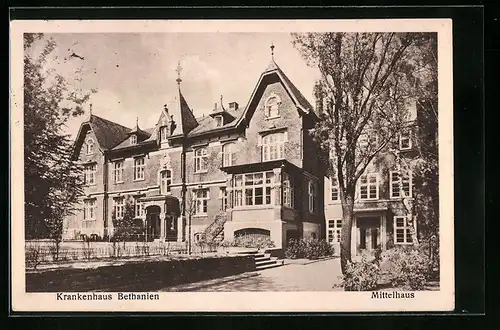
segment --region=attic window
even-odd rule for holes
[[[220,127],[223,126],[223,120],[222,116],[216,116],[215,119],[215,125],[216,127]]]
[[[137,135],[132,135],[131,138],[131,144],[133,145],[137,144]]]
[[[168,127],[166,126],[162,126],[160,129],[160,141],[164,142],[165,141],[167,140],[168,134]]]
[[[93,138],[92,140],[91,138],[87,140],[86,147],[86,151],[87,155],[93,154],[94,150],[94,143]]]
[[[268,118],[272,118],[279,117],[280,115],[279,110],[279,106],[281,103],[281,101],[278,95],[274,94],[273,94],[266,100],[265,105],[265,116]]]

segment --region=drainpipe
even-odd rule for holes
[[[182,141],[181,164],[181,180],[182,184],[181,189],[181,199],[182,203],[181,208],[181,216],[183,220],[183,225],[186,218],[186,194],[187,190],[186,185],[186,148],[187,144],[185,134]],[[192,251],[191,242],[191,216],[189,216],[188,223],[188,233],[187,237],[188,249],[188,253],[190,256]]]
[[[103,234],[108,237],[108,241],[109,240],[108,211],[108,179],[109,175],[108,170],[108,159],[107,154],[104,150],[103,155],[103,192],[103,206],[104,228],[104,232]]]

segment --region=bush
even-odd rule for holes
[[[386,266],[385,272],[392,285],[392,286],[405,289],[418,290],[422,290],[429,278],[430,261],[427,255],[422,251],[412,246],[413,247],[398,247],[385,251],[382,255],[382,259]]]
[[[344,287],[344,291],[368,291],[375,290],[378,286],[380,278],[379,269],[376,263],[377,262],[369,261],[365,255],[363,255],[361,261],[359,262],[348,263],[347,267],[346,272],[341,278],[341,282],[340,286]]]
[[[325,240],[320,240],[311,238],[313,239],[299,239],[301,240],[291,239],[289,240],[287,248],[285,252],[285,257],[292,259],[303,258],[312,259],[316,259],[332,255],[333,253],[333,249],[331,245]]]
[[[235,247],[256,248],[260,249],[271,248],[275,247],[274,243],[268,236],[248,235],[243,235],[239,236],[236,236],[233,241],[231,245]]]

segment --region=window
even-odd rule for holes
[[[342,220],[329,220],[328,223],[328,242],[332,244],[336,243],[340,243],[341,237]]]
[[[410,132],[409,130],[406,130],[402,132],[399,137],[399,146],[400,150],[408,150],[412,148],[412,142]]]
[[[407,175],[402,176],[396,171],[390,171],[390,194],[391,198],[412,197],[412,177],[411,172]],[[402,194],[403,191],[404,197]]]
[[[265,104],[265,116],[268,118],[280,117],[279,110],[280,100],[278,96],[276,95],[271,95],[267,100]]]
[[[160,173],[160,194],[164,195],[168,192],[170,192],[172,180],[172,177],[171,170],[165,170]]]
[[[280,159],[284,157],[284,143],[286,139],[286,132],[279,133],[275,133],[266,135],[262,139],[262,160],[265,161],[271,160]]]
[[[361,133],[358,139],[358,143],[361,148],[365,148],[369,146],[371,147],[370,149],[374,148],[377,146],[378,142],[378,135],[376,131],[371,129],[370,130],[366,130]]]
[[[220,127],[223,126],[223,120],[222,116],[215,116],[215,125],[216,127]]]
[[[316,212],[316,208],[317,192],[316,185],[313,181],[309,181],[308,186],[309,207],[309,211],[310,213],[314,213]]]
[[[221,187],[219,193],[219,194],[221,201],[221,210],[224,211],[227,209],[228,205],[228,195],[226,187]]]
[[[84,200],[84,220],[94,220],[96,219],[95,215],[95,211],[96,201],[95,199],[86,199],[88,200]]]
[[[200,189],[202,190],[197,190],[193,192],[194,212],[194,214],[205,214],[207,213],[207,209],[209,197],[209,190],[207,189]]]
[[[96,165],[97,164],[89,164],[91,165],[86,165],[84,169],[84,183],[87,185],[91,185],[95,184]]]
[[[137,144],[137,135],[132,135],[131,138],[131,144],[133,145]]]
[[[136,198],[135,201],[135,217],[138,218],[143,217],[144,215],[144,203],[138,200],[138,198]]]
[[[134,180],[144,180],[145,161],[144,157],[139,157],[134,159]]]
[[[208,165],[208,153],[207,148],[201,148],[195,150],[194,163],[195,161],[195,172],[202,172],[207,171]]]
[[[86,145],[86,151],[87,155],[93,154],[94,152],[94,143],[93,139],[88,139]]]
[[[114,208],[115,218],[118,219],[119,219],[123,218],[124,210],[124,197],[114,198]]]
[[[235,148],[235,143],[227,143],[222,147],[223,159],[223,166],[231,166],[235,164],[236,151]]]
[[[162,142],[167,140],[168,134],[168,128],[167,126],[163,126],[161,127],[160,128],[160,141],[162,141]]]
[[[377,173],[369,173],[361,176],[359,184],[359,196],[361,200],[371,200],[378,199],[379,197],[378,177]]]
[[[330,179],[331,187],[330,198],[331,196],[331,201],[338,201],[340,198],[339,190],[338,179],[335,177],[331,177]]]
[[[294,206],[294,193],[293,178],[289,175],[287,173],[283,173],[283,205],[286,206],[293,208]]]
[[[272,201],[271,194],[271,188],[274,183],[274,173],[270,170],[269,172],[251,173],[249,174],[235,175],[234,180],[234,203],[235,207],[242,206],[265,205],[271,205]]]
[[[117,183],[123,182],[123,176],[124,166],[124,162],[122,161],[118,161],[114,163],[114,182]]]
[[[395,216],[394,219],[394,233],[395,231],[394,239],[395,244],[410,244],[412,243],[412,239],[410,227],[408,224],[408,220],[407,217],[403,216]]]

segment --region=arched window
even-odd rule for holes
[[[86,147],[86,152],[88,155],[93,154],[94,150],[94,143],[93,138],[92,140],[91,138],[87,140]]]
[[[207,171],[208,165],[208,153],[207,148],[200,148],[195,150],[194,160],[195,166],[195,172],[202,172]]]
[[[272,94],[266,101],[265,106],[265,116],[269,118],[278,117],[280,116],[279,110],[279,106],[281,102],[280,98],[276,95]]]
[[[279,133],[275,133],[266,135],[262,139],[262,160],[265,161],[279,159],[284,158],[284,144],[286,140],[286,132],[281,132]]]
[[[164,195],[169,192],[170,192],[172,180],[172,174],[171,170],[165,170],[160,173],[160,194]]]
[[[235,155],[236,157],[235,151],[236,153],[235,143],[228,143],[224,145],[223,145],[222,149],[223,157],[223,166],[231,166],[235,164]]]

